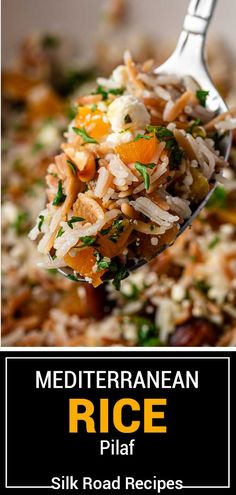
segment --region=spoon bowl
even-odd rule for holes
[[[183,78],[187,76],[191,78],[199,87],[209,91],[207,102],[207,108],[216,115],[222,114],[227,111],[227,107],[225,103],[214,85],[208,72],[205,57],[205,47],[206,35],[217,1],[218,0],[191,0],[189,4],[188,11],[183,24],[183,28],[176,47],[173,53],[166,62],[153,71],[155,74],[164,75],[174,75]],[[210,189],[207,195],[195,209],[192,214],[180,227],[177,237],[183,233],[192,223],[206,205],[216,186],[217,182],[215,178],[210,179]],[[232,133],[228,132],[220,141],[218,148],[222,157],[227,160],[230,152],[232,137]],[[85,282],[84,278],[76,275],[70,267],[57,269],[61,274],[73,280],[80,282]],[[148,260],[142,259],[137,260],[129,260],[125,267],[129,273],[145,264]],[[172,243],[163,245],[157,251],[153,257],[154,258],[175,242],[176,238]],[[112,279],[112,274],[104,275],[103,280],[107,280]]]

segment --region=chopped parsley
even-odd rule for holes
[[[82,84],[92,79],[95,75],[94,68],[84,69],[74,69],[70,68],[63,71],[60,76],[53,81],[53,85],[58,93],[62,96],[67,96],[72,93]]]
[[[138,338],[138,345],[140,346],[147,347],[151,347],[160,346],[161,344],[160,340],[158,336],[158,330],[154,322],[152,322],[149,318],[140,316],[133,316],[132,318],[131,316],[131,321],[135,324],[137,328]]]
[[[106,235],[111,231],[112,227],[112,226],[109,227],[105,229],[102,229],[100,232],[100,234],[104,236],[105,235]]]
[[[132,301],[134,301],[138,299],[141,292],[141,291],[137,286],[137,285],[132,282],[130,284],[130,288],[129,292],[121,292],[123,297],[127,300]]]
[[[136,170],[138,170],[141,174],[143,177],[144,181],[145,189],[148,190],[150,186],[150,178],[148,173],[147,168],[151,168],[152,170],[155,166],[155,163],[149,163],[145,165],[139,162],[136,162],[135,165]]]
[[[93,138],[87,134],[86,130],[83,126],[83,128],[79,128],[73,127],[73,131],[78,135],[82,137],[84,141],[84,143],[93,143],[98,144],[98,141],[97,141]]]
[[[63,181],[59,180],[58,185],[58,190],[56,195],[54,199],[52,204],[55,206],[57,206],[64,202],[66,198],[66,195],[63,194],[62,186],[62,182]]]
[[[95,253],[97,267],[97,271],[104,270],[109,268],[112,262],[109,258],[103,257],[102,257],[101,253],[97,253],[99,252]]]
[[[77,217],[73,216],[72,217],[69,221],[67,221],[68,226],[72,229],[73,229],[73,224],[79,222],[85,221],[85,219],[81,217]]]
[[[66,160],[74,175],[76,175],[76,167],[71,161],[67,159],[68,160]]]
[[[96,241],[96,237],[88,236],[83,236],[85,237],[80,237],[81,242],[82,240],[83,246],[89,246],[94,245]]]
[[[97,104],[93,104],[91,108],[91,111],[94,112],[96,111],[98,107]]]
[[[45,34],[43,38],[42,39],[42,44],[44,48],[53,48],[53,49],[58,47],[60,43],[60,39],[57,36],[49,34]]]
[[[209,91],[201,90],[197,90],[196,92],[196,96],[198,99],[200,103],[203,107],[206,107],[206,100],[209,94]]]
[[[111,226],[105,229],[100,230],[100,234],[104,236],[109,234],[110,232],[111,234],[111,235],[108,239],[115,243],[118,241],[119,235],[123,232],[124,228],[123,221],[122,219],[118,219],[114,221]]]
[[[120,287],[121,281],[129,276],[129,273],[127,269],[123,266],[113,262],[110,267],[110,269],[114,274],[113,284],[117,291],[118,289],[119,291]]]
[[[163,126],[155,126],[149,125],[145,128],[150,132],[154,132],[158,140],[166,143],[165,148],[166,149],[170,151],[170,155],[169,159],[170,169],[172,170],[176,168],[176,166],[179,166],[181,162],[184,152],[180,149],[172,131]]]
[[[227,197],[227,193],[225,189],[221,186],[218,186],[214,191],[209,200],[207,204],[207,208],[210,208],[223,209],[226,207]]]
[[[184,155],[183,149],[182,151],[177,144],[171,148],[171,152],[169,160],[170,170],[172,170],[176,168],[176,166],[179,166],[181,162]]]
[[[196,289],[204,293],[205,294],[207,294],[209,289],[210,289],[210,287],[204,280],[200,279],[196,280],[195,281],[195,285]]]
[[[212,240],[208,245],[208,249],[213,249],[220,241],[220,240],[219,236],[215,236]]]
[[[118,270],[120,271],[117,271],[114,277],[113,284],[117,291],[118,290],[120,289],[120,285],[121,281],[129,276],[129,274],[128,270],[124,267],[123,267]]]
[[[44,216],[43,215],[39,215],[38,229],[41,233],[41,229],[44,221]]]
[[[57,233],[56,238],[61,237],[64,233],[64,231],[62,227],[60,227]]]
[[[195,127],[200,125],[201,124],[201,120],[198,118],[197,117],[187,129],[186,131],[187,133],[191,133],[191,135]]]
[[[38,141],[34,143],[32,147],[32,153],[35,154],[43,149],[43,144],[40,142]]]
[[[54,276],[57,275],[58,271],[56,268],[51,268],[47,269],[47,271],[50,275]]]
[[[139,140],[140,139],[144,139],[149,140],[153,138],[153,136],[151,135],[147,135],[138,133],[136,137],[135,137],[133,141],[135,142]]]
[[[112,235],[108,239],[114,243],[115,243],[118,241],[120,234],[123,232],[124,228],[123,221],[122,219],[118,219],[114,221],[112,225]]]
[[[69,120],[72,121],[76,116],[78,112],[78,108],[76,106],[72,105],[67,109],[66,114]]]
[[[147,125],[146,128],[148,132],[153,133],[154,133],[159,141],[167,141],[168,138],[174,138],[173,133],[173,132],[166,128],[167,127],[161,126]]]
[[[95,94],[101,94],[103,100],[107,100],[109,95],[109,94],[116,95],[122,95],[124,91],[124,88],[117,88],[105,89],[101,86],[98,86],[97,90],[96,90]]]
[[[15,220],[11,225],[11,226],[15,231],[17,235],[21,235],[25,234],[28,230],[29,224],[29,215],[27,211],[20,211],[17,215]]]
[[[67,277],[67,278],[73,281],[80,282],[80,278],[79,280],[75,275],[71,274],[69,274],[65,276]]]

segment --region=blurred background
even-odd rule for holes
[[[2,0],[3,18],[3,63],[6,64],[15,53],[16,45],[21,41],[23,36],[34,31],[52,31],[70,38],[76,42],[78,51],[88,51],[90,55],[92,51],[92,43],[97,36],[99,29],[98,22],[107,15],[112,0],[102,1],[104,0],[41,0]],[[166,38],[168,25],[168,38],[175,40],[179,33],[189,0],[126,0],[128,11],[124,22],[136,32],[152,37],[156,40]],[[236,5],[234,0],[219,0],[211,28],[211,34],[216,34],[217,38],[222,37],[230,44],[235,46],[235,25]],[[126,34],[126,30],[123,25]]]
[[[42,270],[37,264],[39,257],[35,245],[26,237],[45,201],[44,175],[48,165],[59,151],[64,132],[73,115],[73,101],[77,95],[89,92],[95,87],[97,74],[109,74],[115,66],[121,63],[124,50],[130,49],[135,60],[142,61],[153,58],[158,65],[170,54],[176,42],[189,0],[46,0],[2,0],[3,130],[2,148],[3,164],[3,203],[2,216],[3,238],[3,311],[2,346],[94,346],[107,345],[170,346],[236,345],[236,214],[235,147],[231,152],[230,165],[226,172],[231,184],[228,192],[220,185],[208,206],[193,226],[178,242],[151,265],[142,269],[123,282],[120,293],[110,286],[94,289],[89,285],[79,285],[58,275],[54,270]],[[219,0],[210,30],[207,53],[210,71],[216,85],[230,107],[236,106],[235,22],[236,14],[236,0]]]

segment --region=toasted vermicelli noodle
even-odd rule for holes
[[[98,78],[97,93],[78,98],[76,114],[68,130],[66,143],[62,144],[63,153],[55,158],[55,164],[50,164],[47,179],[49,201],[46,209],[37,217],[37,226],[30,233],[32,240],[41,235],[38,248],[43,254],[52,254],[54,262],[71,268],[74,275],[82,273],[84,277],[96,286],[100,284],[105,273],[114,277],[118,288],[121,279],[128,275],[125,266],[134,259],[150,260],[155,253],[155,246],[159,246],[162,235],[172,243],[184,220],[188,219],[196,207],[207,195],[210,189],[211,180],[218,174],[225,163],[217,148],[217,130],[221,133],[235,127],[235,119],[227,112],[224,119],[219,119],[207,107],[208,90],[201,89],[193,79],[186,75],[183,79],[175,75],[157,75],[153,73],[150,64],[143,65],[135,64],[129,52],[125,52],[123,65],[118,66],[108,79]],[[71,255],[76,247],[76,256]]]

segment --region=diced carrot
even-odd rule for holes
[[[122,161],[126,164],[133,163],[137,161],[145,164],[150,163],[158,151],[158,147],[159,143],[155,136],[147,135],[152,137],[148,139],[141,138],[136,141],[133,141],[129,143],[124,143],[119,145],[115,147],[115,151],[120,157]]]
[[[76,127],[80,128],[84,127],[89,135],[93,138],[97,140],[102,138],[109,133],[110,126],[108,122],[104,122],[104,114],[101,110],[97,109],[93,111],[91,108],[85,106],[79,108],[79,112],[76,117],[75,120]]]
[[[106,270],[102,270],[98,272],[94,272],[93,269],[94,265],[96,264],[95,251],[93,247],[84,247],[86,248],[79,249],[77,255],[72,257],[69,253],[64,256],[64,260],[66,264],[83,277],[88,277],[92,279],[92,284],[95,288],[102,283],[101,277],[102,277]]]

